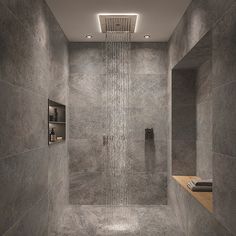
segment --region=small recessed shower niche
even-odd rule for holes
[[[48,143],[49,145],[59,143],[64,142],[66,138],[66,106],[64,105],[51,100],[48,100]]]

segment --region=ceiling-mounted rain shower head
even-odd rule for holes
[[[127,32],[134,33],[135,31],[137,22],[138,14],[99,14],[99,20],[101,31],[102,33],[113,32]]]

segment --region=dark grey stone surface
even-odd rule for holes
[[[135,176],[130,175],[129,179],[130,193],[133,197],[130,200],[130,204],[154,204],[166,202],[166,194],[167,148],[166,144],[168,124],[167,123],[167,49],[165,43],[131,43],[131,68],[129,102],[128,154],[127,156],[130,163],[130,171]],[[74,204],[104,204],[106,198],[105,189],[106,177],[104,173],[104,157],[106,150],[103,146],[103,136],[106,132],[106,82],[104,56],[104,45],[97,43],[71,43],[69,47],[70,51],[69,60],[70,68],[69,91],[69,137],[70,142],[69,146],[70,162],[70,202]],[[154,138],[152,145],[152,151],[145,151],[145,128],[154,128]],[[139,190],[135,185],[135,179],[139,179],[142,183]],[[156,174],[156,178],[151,176]]]
[[[69,172],[70,170],[69,177],[70,175],[69,184],[69,200],[70,204],[75,205],[102,205],[106,203],[106,197],[104,189],[105,185],[105,181],[104,177],[101,172],[88,172],[84,173],[78,172],[73,172],[70,168]]]
[[[206,62],[199,67],[196,78],[196,155],[197,164],[196,166],[197,172],[197,176],[204,178],[212,178],[212,136],[212,131],[213,127],[212,120],[212,82],[213,78],[212,75],[212,71],[211,60],[207,60]]]
[[[70,139],[69,148],[69,153],[70,159],[69,164],[69,168],[71,172],[102,172],[104,164],[103,161],[104,161],[103,154],[104,156],[102,142],[102,138],[91,138],[89,139]]]
[[[41,147],[45,147],[47,144],[47,139],[44,137],[47,136],[47,110],[44,108],[47,107],[47,100],[41,96],[23,88],[15,86],[4,81],[0,81],[0,101],[1,105],[0,116],[0,127],[2,134],[0,138],[1,139],[0,146],[0,157],[2,158]]]
[[[213,171],[214,185],[213,189],[214,193],[214,212],[217,219],[221,222],[235,235],[236,229],[235,223],[236,207],[235,201],[236,197],[236,183],[235,185],[236,174],[235,170],[236,166],[236,158],[222,154],[214,153],[214,157],[213,161],[214,167]]]
[[[60,219],[62,215],[64,210],[68,205],[68,179],[63,179],[65,180],[61,180],[58,184],[58,182],[55,184],[50,188],[50,192],[48,194],[48,234],[46,235],[54,235],[55,232],[57,228],[60,223]]]
[[[235,147],[236,131],[235,121],[236,113],[236,102],[235,104],[236,96],[236,82],[232,82],[234,83],[227,84],[221,87],[219,87],[213,90],[213,149],[215,152],[224,154],[232,156],[236,156],[236,145]]]
[[[196,109],[195,105],[184,105],[173,109],[172,118],[172,127],[174,127],[174,129],[172,131],[172,136],[174,140],[195,140],[196,136]]]
[[[166,190],[167,186],[167,180],[166,173],[160,173],[160,172],[152,174],[153,173],[149,173],[135,172],[137,173],[133,173],[128,176],[128,185],[130,197],[128,201],[130,203],[128,204],[145,205],[163,205],[167,204],[167,194]]]
[[[46,148],[38,149],[33,151],[27,152],[1,160],[0,165],[1,192],[0,199],[0,207],[1,211],[0,224],[0,234],[3,235],[5,231],[9,228],[20,218],[36,203],[41,197],[47,193],[48,189],[48,157]]]
[[[234,210],[235,206],[233,185],[234,171],[230,171],[230,164],[234,166],[233,161],[235,154],[235,148],[233,142],[235,139],[234,121],[235,113],[235,47],[234,43],[235,33],[235,1],[230,0],[226,1],[221,1],[217,0],[201,1],[192,1],[192,2],[173,34],[169,42],[169,57],[170,61],[168,83],[168,94],[170,94],[172,85],[171,76],[171,71],[174,67],[187,68],[193,64],[198,67],[203,57],[206,62],[199,68],[197,74],[196,93],[197,135],[196,147],[197,153],[197,175],[208,178],[212,176],[211,170],[213,166],[214,178],[214,189],[213,193],[214,201],[214,213],[221,224],[228,228],[231,233],[235,235],[235,215]],[[186,200],[178,201],[182,197],[177,197],[173,205],[174,207],[179,206],[179,218],[186,218],[181,213],[187,213]],[[230,235],[230,234],[220,230],[216,224],[211,227],[205,227],[210,230],[206,234],[200,233],[196,230],[197,235]],[[170,129],[168,146],[170,151],[175,143],[171,143],[171,134],[172,130]],[[202,216],[198,213],[194,221],[200,222],[201,217],[208,222],[206,216]],[[191,235],[195,235],[195,223],[191,222],[193,229],[189,231]],[[175,191],[172,185],[168,187],[169,191],[169,197]],[[202,49],[207,48],[198,53],[194,50],[203,45]],[[210,61],[206,60],[205,50],[210,56]],[[206,44],[200,42],[205,39],[209,39]],[[185,232],[189,232],[185,223]],[[169,156],[169,164],[171,161],[171,153]],[[212,151],[216,153],[213,159]],[[193,58],[190,54],[195,52]],[[171,108],[171,104],[169,104],[169,112]],[[194,210],[192,204],[190,208]]]
[[[48,195],[46,194],[27,212],[26,213],[17,223],[13,225],[13,227],[8,230],[4,235],[5,236],[33,236],[31,235],[38,236],[47,236],[48,234],[48,222],[49,218],[48,211]]]
[[[172,106],[175,108],[185,105],[194,105],[196,100],[195,90],[196,78],[196,74],[195,70],[189,69],[190,70],[184,69],[180,69],[176,70],[172,70]]]
[[[194,140],[172,140],[172,175],[196,175],[196,141]]]
[[[1,193],[0,214],[0,234],[5,235],[46,236],[48,232],[48,215],[51,221],[55,216],[54,211],[58,213],[61,209],[60,205],[68,200],[66,194],[61,191],[57,192],[57,198],[51,198],[49,203],[47,198],[54,191],[54,187],[63,181],[65,191],[67,187],[67,143],[49,148],[47,144],[48,137],[47,122],[48,98],[67,105],[67,88],[68,68],[67,41],[55,19],[44,1],[40,0],[7,1],[0,0],[0,23],[1,33],[0,48],[1,52],[0,67],[0,124],[1,134],[0,143]],[[55,206],[50,209],[50,217],[49,214],[49,205]]]
[[[149,144],[143,140],[130,140],[128,143],[128,153],[129,163],[131,167],[131,169],[135,172],[153,173],[158,172],[166,172],[167,168],[167,145],[166,141],[159,140],[154,139],[154,141]]]
[[[169,203],[173,210],[177,218],[179,224],[185,235],[190,236],[197,236],[199,235],[210,236],[214,235],[219,236],[232,236],[232,234],[221,224],[216,220],[215,216],[211,213],[205,208],[189,193],[172,178],[169,183],[170,184],[169,189],[169,199],[170,199]]]
[[[131,56],[131,73],[134,74],[166,74],[167,72],[167,63],[168,63],[166,55],[167,54],[166,47],[166,43],[132,43],[131,48],[132,51]]]
[[[236,4],[231,9],[225,16],[216,26],[213,30],[213,48],[212,57],[213,65],[212,71],[214,80],[213,81],[213,86],[214,88],[222,85],[226,83],[232,82],[236,80],[235,77],[236,72],[235,65],[236,50],[235,46],[236,22],[235,16],[236,10]]]
[[[235,64],[236,48],[234,43],[235,35],[235,29],[236,19],[235,21],[236,4],[231,9],[213,30],[213,79],[213,147],[214,157],[213,162],[214,190],[214,211],[217,218],[222,223],[235,235],[236,231],[235,223],[236,207],[235,170],[236,150],[235,145],[236,131],[235,127],[236,105],[236,99]]]
[[[194,175],[196,172],[196,131],[196,71],[191,69],[179,69],[177,70],[172,70],[172,118],[171,116],[172,124],[172,135],[171,133],[172,141],[172,158],[171,162],[172,166],[172,175]]]
[[[193,0],[183,16],[171,37],[169,42],[170,64],[171,69],[182,60],[185,55],[199,42],[201,38],[213,28],[221,17],[225,15],[226,13],[232,6],[236,2],[233,0],[227,0],[223,2],[218,0]]]

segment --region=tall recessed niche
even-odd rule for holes
[[[212,71],[211,54],[212,50],[211,41],[211,33],[207,33],[202,39],[172,70],[172,175],[196,175],[202,178],[212,178]]]

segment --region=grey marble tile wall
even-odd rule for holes
[[[105,107],[105,102],[104,98],[105,94],[105,83],[106,79],[104,73],[103,44],[99,43],[69,43],[69,66],[70,70],[69,83],[69,166],[70,185],[69,194],[70,203],[73,204],[90,205],[95,204],[105,204],[105,196],[103,190],[102,170],[103,168],[103,134],[105,134],[105,126],[104,119],[106,118]]]
[[[197,72],[196,81],[196,166],[197,176],[204,178],[212,178],[212,136],[212,64],[211,58],[201,65]]]
[[[0,23],[1,33],[0,48],[1,52],[0,67],[0,128],[1,132],[0,143],[0,177],[1,181],[0,194],[0,235],[20,235],[39,236],[48,234],[48,222],[53,220],[67,200],[66,189],[67,143],[49,148],[47,142],[48,137],[47,124],[47,98],[66,104],[67,100],[67,86],[68,70],[67,41],[52,14],[44,1],[40,0],[10,1],[0,0]],[[63,190],[58,187],[63,182]]]
[[[213,147],[214,157],[213,162],[214,190],[214,209],[217,219],[221,221],[235,236],[236,234],[236,186],[235,182],[236,178],[235,172],[236,162],[236,144],[235,146],[236,130],[235,120],[236,114],[236,64],[235,60],[236,56],[235,35],[236,35],[236,3],[230,10],[221,20],[213,30],[213,34],[212,71],[214,80],[213,81]]]
[[[167,45],[163,43],[132,43],[131,52],[130,107],[128,157],[132,166],[132,174],[130,174],[128,180],[130,188],[130,204],[166,204],[167,144]],[[70,78],[69,79],[69,106],[70,124],[69,131],[70,181],[70,202],[74,204],[105,204],[105,191],[104,187],[105,183],[104,170],[104,150],[102,144],[102,136],[106,133],[105,129],[106,125],[106,89],[105,66],[103,58],[104,49],[103,44],[95,43],[71,43],[69,49]],[[145,128],[154,128],[153,152],[149,156],[145,150]]]
[[[172,68],[193,48],[206,33],[212,29],[212,28],[222,16],[224,16],[231,7],[235,2],[235,0],[228,0],[224,1],[216,0],[193,0],[178,24],[169,41],[170,66]]]
[[[173,210],[177,217],[178,222],[186,236],[200,236],[198,235],[205,236],[234,236],[215,218],[214,214],[210,212],[205,208],[188,192],[178,183],[172,178],[169,182],[169,198],[171,199],[170,204]]]
[[[181,61],[182,59],[207,32],[212,31],[212,40],[213,44],[212,55],[212,98],[199,96],[207,102],[199,106],[197,110],[199,123],[204,120],[200,126],[202,135],[198,136],[199,129],[197,132],[197,138],[203,139],[203,135],[210,139],[211,129],[208,125],[212,122],[212,127],[213,173],[214,187],[213,191],[214,205],[214,213],[219,222],[222,224],[235,236],[236,232],[235,223],[236,205],[235,171],[232,170],[235,168],[235,109],[235,60],[236,56],[235,51],[235,6],[236,2],[232,0],[226,1],[203,1],[193,0],[182,19],[179,23],[169,42],[169,60],[168,93],[171,99],[172,83],[172,77],[171,72],[173,67]],[[171,137],[172,127],[170,127],[170,131],[168,135],[168,153],[169,173],[171,173],[171,154],[172,146]],[[205,156],[210,151],[209,146],[203,146],[197,141],[198,155]],[[206,170],[202,166],[199,158],[199,164],[198,174],[205,177]],[[208,81],[204,87],[206,95],[211,93],[207,91]],[[210,162],[206,162],[204,167],[210,168]],[[169,112],[172,106],[170,98],[169,101]],[[170,197],[171,189],[170,184],[168,190]],[[168,119],[171,123],[171,111]],[[212,103],[212,111],[210,108],[210,103]],[[212,120],[209,119],[212,112]],[[210,131],[207,134],[206,130]],[[169,197],[170,203],[172,201]]]
[[[128,141],[128,156],[131,160],[132,169],[133,173],[129,181],[131,192],[131,201],[135,204],[166,204],[167,170],[167,132],[168,127],[167,118],[167,66],[167,44],[163,43],[132,43],[131,50],[131,73],[130,96],[130,120],[129,125],[130,129],[130,133]],[[145,129],[152,128],[154,136],[153,141],[145,140]]]

